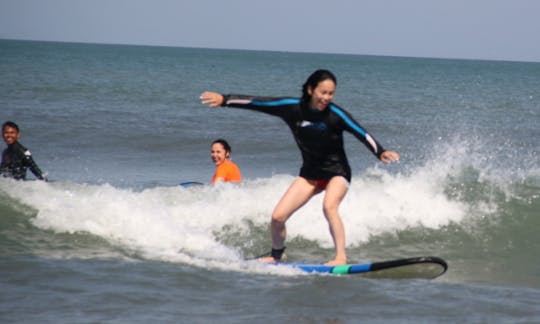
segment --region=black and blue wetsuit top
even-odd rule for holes
[[[2,154],[2,160],[0,166],[0,174],[5,177],[10,177],[19,180],[26,180],[26,172],[28,167],[36,177],[41,180],[46,180],[42,172],[34,161],[30,152],[30,151],[18,142],[15,142],[7,147]]]
[[[384,151],[383,147],[346,111],[333,103],[329,104],[327,108],[321,111],[310,108],[308,104],[297,98],[273,97],[258,97],[242,95],[224,95],[223,106],[247,109],[262,112],[282,118],[290,128],[302,155],[303,163],[299,175],[307,179],[317,180],[330,179],[335,176],[342,176],[350,182],[351,178],[351,170],[344,150],[343,131],[348,131],[368,147],[372,153],[379,158]]]

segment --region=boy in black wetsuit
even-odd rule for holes
[[[0,167],[0,175],[18,180],[26,180],[26,170],[29,168],[36,177],[41,180],[47,181],[47,179],[34,161],[30,152],[30,151],[18,142],[20,135],[19,126],[13,122],[8,121],[3,124],[2,129],[3,138],[8,146],[3,152]]]

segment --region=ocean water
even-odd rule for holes
[[[22,128],[21,142],[31,150],[38,165],[47,173],[51,182],[0,180],[0,323],[145,323],[152,322],[197,323],[232,323],[483,322],[540,322],[540,170],[540,63],[434,59],[155,47],[15,41],[0,40],[0,121],[13,120]],[[328,68],[339,78],[335,102],[352,113],[385,147],[401,153],[401,162],[383,166],[353,136],[346,135],[346,147],[354,178],[340,211],[346,228],[349,261],[374,262],[397,258],[428,255],[439,256],[449,263],[448,273],[434,280],[382,280],[302,274],[286,268],[278,269],[243,260],[270,250],[268,227],[271,210],[299,170],[300,155],[284,122],[260,113],[225,108],[211,109],[198,103],[203,90],[273,96],[299,96],[302,84],[313,69]],[[333,246],[321,209],[321,197],[316,197],[288,221],[287,257],[294,261],[323,262],[333,257]],[[178,184],[185,181],[209,182],[214,169],[209,156],[210,142],[223,136],[233,145],[233,159],[241,168],[245,181],[240,186],[223,185],[182,189]]]

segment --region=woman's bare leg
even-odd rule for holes
[[[292,214],[306,203],[312,197],[319,192],[315,184],[301,177],[297,177],[289,187],[276,206],[272,215],[271,226],[272,248],[275,249],[283,249],[286,237],[286,228],[285,223]],[[259,259],[261,262],[276,262],[278,261],[271,256]]]
[[[334,259],[327,262],[326,265],[341,265],[347,263],[345,234],[343,223],[339,214],[339,207],[348,190],[349,184],[346,179],[340,176],[336,176],[331,179],[326,188],[326,193],[323,202],[323,212],[329,224],[329,228],[334,242],[336,255]]]

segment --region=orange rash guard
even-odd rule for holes
[[[233,162],[229,160],[225,160],[225,161],[216,167],[216,171],[212,179],[211,184],[215,184],[219,178],[222,178],[224,182],[241,182],[241,175],[240,170],[237,165]]]

